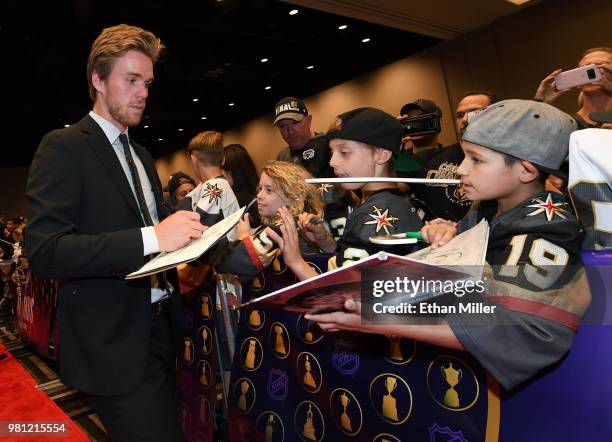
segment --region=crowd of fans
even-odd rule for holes
[[[287,97],[275,104],[273,123],[288,146],[258,174],[246,146],[224,144],[223,134],[215,131],[198,132],[186,146],[192,169],[171,174],[164,203],[152,156],[127,133],[141,121],[155,64],[164,46],[154,34],[134,26],[120,25],[103,30],[93,44],[87,68],[93,108],[79,123],[44,136],[30,168],[27,189],[29,223],[9,219],[3,229],[3,262],[14,264],[24,238],[33,275],[59,279],[59,369],[63,382],[82,391],[115,440],[135,440],[134,435],[157,434],[160,440],[182,440],[174,409],[175,339],[182,340],[178,272],[173,269],[143,279],[126,281],[126,276],[158,252],[174,252],[246,204],[252,208],[224,238],[190,266],[206,265],[203,278],[228,272],[248,282],[280,258],[298,281],[316,276],[317,272],[304,258],[311,253],[326,254],[328,272],[381,251],[400,255],[440,247],[486,220],[489,224],[486,261],[498,270],[486,269],[506,294],[481,301],[497,308],[488,323],[475,325],[464,315],[449,315],[437,324],[396,324],[376,327],[362,321],[359,301],[345,301],[343,310],[303,316],[326,332],[349,330],[358,342],[365,334],[390,335],[469,352],[507,391],[516,388],[559,361],[568,352],[590,299],[588,292],[573,292],[565,287],[581,278],[576,270],[582,247],[610,248],[610,230],[600,229],[602,219],[589,212],[611,203],[589,190],[575,195],[562,166],[572,141],[578,139],[581,149],[610,138],[612,99],[612,48],[588,49],[578,64],[599,70],[598,80],[580,85],[579,110],[572,116],[550,105],[559,94],[554,73],[544,79],[532,100],[510,99],[499,101],[491,91],[467,91],[456,106],[453,119],[461,143],[443,147],[438,138],[446,121],[438,104],[427,97],[412,97],[393,115],[370,106],[344,110],[322,135],[311,130],[312,116],[301,98]],[[423,241],[408,243],[380,242],[395,233],[406,236],[410,231]],[[373,367],[386,364],[381,354],[363,349]],[[324,181],[316,187],[305,182],[309,178],[348,178],[343,183]],[[585,209],[577,218],[565,192]],[[409,177],[410,185],[398,186],[392,178]],[[122,348],[107,349],[106,342],[119,342]],[[118,184],[111,193],[101,181]],[[101,158],[90,157],[92,145]]]
[[[0,316],[11,315],[14,313],[14,306],[13,301],[15,297],[20,279],[20,273],[15,271],[23,264],[22,259],[22,254],[24,238],[23,232],[27,221],[23,216],[8,217],[4,214],[0,214]]]

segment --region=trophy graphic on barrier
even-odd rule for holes
[[[250,388],[249,383],[245,380],[243,380],[240,385],[241,394],[238,401],[238,407],[241,411],[246,412],[247,410],[247,401],[246,394]]]
[[[256,328],[261,326],[261,316],[258,310],[252,310],[249,316],[249,325]]]
[[[274,351],[277,353],[284,355],[286,354],[286,350],[284,342],[282,335],[283,335],[283,328],[279,325],[275,325],[274,327],[274,331],[276,335],[275,340]]]
[[[192,343],[191,342],[189,338],[185,338],[184,341],[184,347],[185,345],[184,352],[184,361],[189,363],[192,361],[191,348]]]
[[[201,316],[205,318],[209,318],[211,316],[209,302],[210,304],[210,299],[207,295],[203,295],[201,298],[202,303],[201,310]]]
[[[304,425],[302,435],[308,439],[316,441],[316,431],[314,427],[313,421],[313,417],[312,406],[310,403],[308,406],[307,416],[306,421]]]
[[[387,394],[383,396],[382,407],[382,412],[383,416],[394,421],[398,421],[397,401],[391,394],[397,387],[397,379],[392,376],[388,376],[385,381],[385,385],[387,390]]]
[[[255,360],[256,354],[255,345],[256,341],[254,339],[250,339],[249,342],[249,346],[245,360],[245,368],[250,369],[254,369],[255,365]]]
[[[447,406],[454,408],[458,408],[460,405],[459,397],[457,391],[453,388],[462,380],[462,370],[454,368],[451,361],[449,361],[449,366],[445,368],[446,367],[441,366],[441,372],[443,377],[450,387],[446,392],[443,401]]]
[[[306,361],[304,365],[306,371],[304,375],[303,382],[306,385],[314,389],[318,388],[317,387],[316,382],[311,372],[312,367],[310,362],[309,355],[306,355]]]
[[[340,397],[340,401],[343,408],[343,411],[341,415],[341,425],[346,431],[351,432],[353,431],[350,419],[347,413],[347,408],[350,401],[349,397],[343,392],[341,396]]]
[[[202,351],[204,354],[208,353],[207,343],[208,335],[208,331],[205,327],[202,332],[203,343],[203,347]]]
[[[399,336],[394,335],[390,335],[388,338],[390,342],[389,359],[399,362],[403,362],[404,359],[402,354],[400,345],[401,339]]]
[[[268,417],[267,423],[265,429],[265,441],[268,442],[273,442],[273,433],[274,427],[273,429],[274,419],[274,415],[270,414]]]

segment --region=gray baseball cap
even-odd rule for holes
[[[569,115],[550,105],[538,101],[528,100],[510,99],[493,104],[483,110],[471,113],[468,118],[468,124],[463,134],[462,139],[523,160],[528,161],[548,171],[557,171],[568,154],[570,134],[577,129],[575,120]]]

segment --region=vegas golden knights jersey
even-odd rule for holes
[[[419,231],[423,225],[409,199],[397,189],[383,189],[374,193],[356,207],[348,216],[342,236],[338,241],[337,252],[336,256],[330,260],[329,269],[337,268],[382,250],[399,255],[405,255],[414,251],[419,247],[414,244],[385,246],[369,242],[369,237],[401,233],[409,231]]]
[[[583,246],[586,249],[607,249],[612,248],[612,131],[607,129],[587,129],[572,133],[570,140],[569,162],[570,164],[568,190],[578,218],[586,234]]]
[[[496,306],[495,313],[481,316],[454,314],[446,318],[459,342],[508,390],[526,381],[561,359],[570,348],[581,318],[590,302],[590,294],[583,269],[579,267],[580,259],[579,254],[583,237],[576,219],[565,197],[561,194],[542,192],[524,201],[513,209],[498,216],[496,202],[485,202],[469,212],[458,226],[460,232],[472,227],[483,218],[489,220],[490,228],[487,261],[492,267],[484,303]]]
[[[578,265],[580,261],[579,255],[583,236],[576,218],[567,199],[562,194],[542,192],[524,201],[506,213],[496,216],[497,206],[495,202],[484,202],[476,209],[468,213],[458,226],[459,233],[475,226],[483,217],[489,221],[490,231],[486,261],[496,269],[496,278],[535,291],[555,288],[565,284],[568,277],[563,270],[570,266]],[[525,266],[526,271],[516,274],[514,266]],[[528,270],[537,268],[541,270]]]
[[[201,183],[195,188],[176,206],[175,210],[187,210],[197,212],[200,216],[200,222],[204,225],[211,226],[225,218],[240,209],[237,199],[232,189],[227,180],[223,177],[217,177]],[[227,236],[230,241],[235,239],[235,229],[232,229]]]

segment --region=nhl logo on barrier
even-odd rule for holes
[[[461,431],[453,431],[447,426],[443,427],[438,424],[434,422],[432,426],[428,428],[429,436],[431,441],[440,440],[446,440],[454,442],[468,442]],[[448,436],[448,438],[442,439],[441,436]]]
[[[334,346],[334,351],[332,355],[332,363],[335,369],[340,373],[344,375],[353,375],[358,371],[360,363],[360,358],[358,354],[356,354],[356,347],[349,341],[338,339]]]
[[[276,369],[272,368],[269,374],[267,385],[267,392],[270,398],[276,401],[283,401],[287,398],[288,394],[288,376],[286,371]]]

